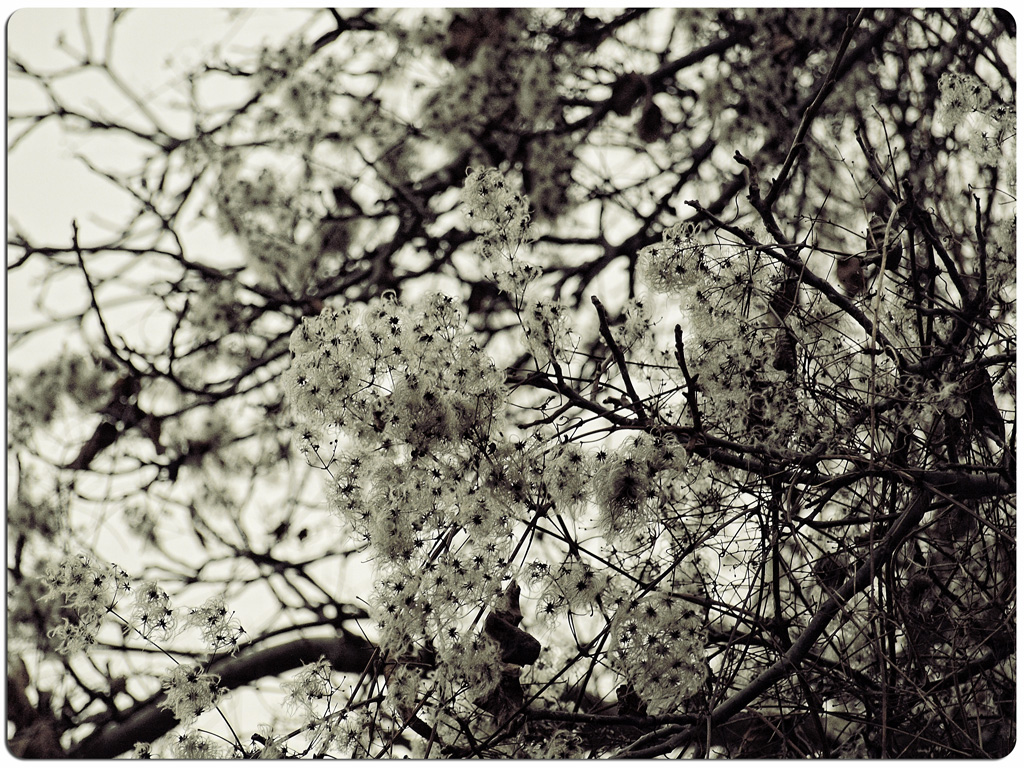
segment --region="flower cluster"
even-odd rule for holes
[[[288,38],[285,45],[272,47],[266,46],[262,47],[258,53],[254,77],[254,88],[256,92],[269,91],[288,79],[289,75],[301,69],[309,57],[310,53],[310,44],[300,35],[295,35]]]
[[[311,751],[318,757],[323,757],[329,750],[336,749],[352,757],[363,755],[358,750],[365,750],[367,731],[374,722],[374,714],[364,709],[355,711],[337,705],[335,697],[339,690],[332,678],[333,668],[328,660],[322,657],[318,661],[307,664],[290,680],[282,684],[287,694],[285,702],[286,709],[303,717],[302,737],[310,742],[305,754]],[[263,746],[259,753],[260,758],[288,755],[284,745],[289,737],[275,736],[269,725],[259,729]]]
[[[530,120],[538,127],[545,127],[558,116],[560,109],[557,99],[553,97],[553,85],[558,75],[555,62],[550,56],[534,55],[520,62],[520,89],[515,95],[517,108],[521,115]]]
[[[498,150],[498,156],[491,152],[490,161],[522,159],[524,175],[531,179],[530,195],[538,217],[551,222],[569,208],[568,195],[579,137],[564,129],[563,105],[573,53],[537,48],[534,10],[480,9],[457,11],[449,22],[429,28],[429,21],[424,19],[424,31],[415,36],[431,47],[440,50],[447,60],[458,65],[442,71],[443,77],[423,104],[418,116],[426,135],[432,134],[457,153],[477,146],[479,136],[486,133]]]
[[[905,399],[906,403],[901,410],[901,420],[908,425],[918,425],[929,424],[936,416],[944,414],[955,419],[963,418],[967,411],[967,403],[962,382],[952,381],[940,381],[919,377],[909,377],[902,384],[901,394]]]
[[[617,670],[635,690],[651,715],[671,713],[677,710],[683,701],[693,696],[705,682],[708,672],[705,656],[705,636],[701,619],[685,600],[662,593],[653,593],[644,597],[623,602],[611,623]]]
[[[95,643],[96,635],[107,612],[114,606],[118,592],[130,591],[131,587],[126,573],[115,565],[101,566],[96,564],[85,554],[67,557],[46,572],[45,581],[49,589],[47,597],[53,599],[60,595],[65,606],[72,610],[72,617],[65,616],[61,625],[53,628],[47,634],[57,642],[58,651],[69,655]]]
[[[150,581],[143,584],[136,593],[131,618],[132,625],[143,637],[148,638],[155,636],[165,639],[169,638],[177,628],[177,619],[170,605],[169,595],[154,582]]]
[[[359,324],[350,314],[327,309],[319,317],[306,319],[292,335],[292,362],[287,383],[291,404],[301,427],[311,429],[311,439],[325,426],[341,431],[368,445],[413,445],[420,451],[439,443],[454,443],[474,437],[476,425],[490,423],[504,395],[501,379],[493,365],[461,330],[461,319],[449,297],[431,296],[409,307],[390,300],[370,305]]]
[[[661,243],[648,246],[640,251],[638,263],[638,273],[641,281],[657,293],[672,293],[693,286],[705,270],[703,259],[706,247],[697,240],[692,225],[677,224],[664,231]]]
[[[536,298],[536,281],[542,272],[539,266],[526,262],[517,252],[526,241],[529,227],[529,201],[514,191],[501,173],[495,169],[475,168],[469,170],[462,192],[463,207],[479,237],[480,252],[488,278],[502,291],[510,296],[517,311],[528,349],[542,365],[553,359],[566,360],[572,349],[569,329],[571,320],[564,304],[545,298]]]
[[[704,423],[724,436],[782,444],[815,441],[822,430],[816,414],[828,404],[798,398],[799,388],[792,373],[802,362],[801,350],[812,347],[831,329],[835,319],[812,319],[788,308],[785,327],[779,327],[779,314],[776,294],[782,281],[777,268],[754,249],[729,248],[711,253],[710,247],[703,252],[700,268],[693,278],[673,284],[688,322],[689,338],[684,341],[687,364],[693,379],[699,380],[700,408]],[[683,377],[669,366],[669,374],[682,386],[688,386]]]
[[[324,713],[322,704],[326,702],[335,690],[331,677],[331,664],[322,656],[317,662],[306,664],[292,680],[282,684],[287,693],[286,705],[290,708],[313,716]]]
[[[527,238],[529,227],[529,204],[526,198],[514,190],[497,169],[480,167],[469,169],[462,191],[463,208],[474,229],[479,235],[481,255],[489,268],[498,287],[513,296],[521,297],[525,288],[538,274],[537,269],[515,258],[518,251]]]
[[[202,672],[199,666],[187,667],[183,665],[177,665],[162,680],[162,686],[167,692],[162,708],[172,711],[176,719],[186,726],[216,704],[222,692],[219,686],[220,678],[216,675]]]
[[[465,214],[476,232],[485,236],[496,234],[502,236],[507,243],[517,245],[524,239],[529,221],[529,207],[526,198],[514,190],[500,171],[494,168],[477,167],[468,169],[462,192],[462,201]]]
[[[200,607],[190,609],[185,622],[185,626],[198,628],[202,634],[202,638],[213,651],[229,648],[233,650],[237,647],[244,630],[238,621],[226,608],[223,597],[216,597],[208,600]]]
[[[1011,187],[1015,186],[1016,167],[1013,161],[1016,155],[1016,110],[1013,104],[1000,101],[987,85],[974,76],[946,71],[939,79],[940,102],[937,115],[951,130],[961,126],[968,128],[966,146],[971,159],[982,167],[995,165],[1005,174]]]
[[[387,691],[386,700],[391,709],[403,719],[408,719],[416,707],[420,694],[421,685],[424,681],[425,671],[420,664],[400,663],[391,664],[385,671],[386,687]]]
[[[663,483],[674,473],[681,471],[686,462],[686,451],[679,445],[642,434],[628,440],[620,450],[606,459],[595,475],[594,484],[594,496],[602,516],[601,521],[605,529],[612,538],[624,533],[633,535],[646,524],[656,521],[660,516],[660,501]]]

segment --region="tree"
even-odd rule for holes
[[[48,107],[10,115],[11,156],[44,124],[120,142],[141,158],[127,171],[80,154],[132,207],[118,228],[57,221],[45,243],[10,223],[10,280],[35,269],[46,323],[12,329],[9,387],[9,732],[20,756],[470,756],[999,757],[1015,744],[1015,27],[1008,13],[984,10],[482,10],[318,12],[288,41],[246,54],[214,54],[181,82],[187,121],[158,113],[120,77],[111,57],[121,28],[146,12],[110,12],[107,29],[64,44],[72,65],[40,72],[11,54],[8,72],[36,84]],[[83,71],[104,76],[132,108],[119,119],[60,88]],[[72,337],[63,353],[32,370],[17,368],[18,353],[55,328]],[[77,306],[41,289],[73,280],[84,300]],[[229,106],[211,96],[219,82],[237,99]]]

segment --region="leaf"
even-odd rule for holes
[[[656,141],[661,137],[664,125],[661,109],[652,101],[648,101],[636,125],[637,136],[646,143],[651,143]]]
[[[530,634],[520,629],[494,612],[490,612],[485,620],[484,632],[498,643],[502,662],[521,666],[533,664],[539,656],[541,648],[540,642]]]
[[[866,286],[866,282],[863,271],[861,259],[855,255],[837,260],[836,272],[838,281],[848,296],[855,296],[862,292]]]
[[[643,717],[647,715],[647,705],[639,695],[630,681],[617,687],[616,692],[618,699],[618,714],[625,716],[634,716]]]
[[[612,94],[608,101],[609,107],[615,114],[622,116],[628,115],[639,101],[647,92],[649,87],[646,80],[642,75],[635,73],[625,73],[612,85]]]
[[[523,616],[520,606],[520,599],[521,589],[516,581],[513,578],[510,582],[504,593],[504,598],[507,604],[507,608],[503,610],[496,610],[495,613],[502,618],[514,625],[517,626],[521,623]]]
[[[866,236],[867,250],[875,257],[880,259],[882,254],[882,243],[885,238],[887,220],[876,214],[872,214]],[[903,255],[903,246],[899,239],[899,234],[894,225],[890,230],[885,250],[885,269],[892,271],[897,271]]]
[[[785,328],[779,328],[776,334],[774,355],[772,363],[774,369],[787,372],[793,372],[796,368],[796,339],[792,332]]]
[[[965,382],[967,393],[968,404],[970,408],[970,420],[974,428],[986,436],[1001,444],[1005,443],[1005,422],[995,401],[992,381],[986,369],[978,366],[968,376]]]
[[[523,706],[525,699],[524,691],[519,679],[520,669],[506,669],[502,674],[500,682],[487,696],[477,699],[474,703],[482,709],[491,714],[500,722],[505,721]]]

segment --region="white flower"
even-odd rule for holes
[[[186,620],[186,626],[199,628],[204,640],[214,651],[229,647],[236,647],[244,630],[234,616],[228,612],[225,606],[223,597],[216,597],[208,600],[199,608],[191,609]]]
[[[183,724],[191,723],[200,715],[216,704],[220,697],[221,691],[218,687],[220,679],[217,675],[202,672],[199,666],[189,667],[181,665],[175,667],[162,680],[162,687],[167,691],[166,700],[161,706],[173,712],[176,719]]]

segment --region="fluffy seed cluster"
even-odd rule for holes
[[[528,572],[530,580],[540,591],[538,614],[544,622],[550,624],[566,613],[588,613],[592,611],[599,596],[605,592],[609,583],[608,574],[581,557],[569,557],[556,567],[540,561],[536,561],[530,565]]]
[[[238,621],[226,608],[223,597],[216,597],[208,600],[201,606],[189,610],[185,623],[186,627],[195,627],[199,629],[203,639],[213,652],[228,648],[233,649],[237,647],[244,630]]]
[[[594,496],[602,516],[601,521],[610,536],[634,532],[647,523],[657,520],[663,483],[674,472],[681,471],[686,461],[686,451],[678,444],[644,435],[640,435],[627,441],[618,452],[608,457],[596,471],[593,484]]]
[[[533,185],[530,191],[530,199],[535,217],[541,221],[554,221],[573,204],[570,193],[573,189],[572,172],[576,162],[574,151],[577,145],[574,135],[560,135],[556,133],[546,133],[535,137],[529,146],[527,163],[532,174]]]
[[[162,680],[162,686],[166,691],[166,699],[162,707],[172,711],[176,719],[183,724],[189,724],[216,704],[221,694],[219,687],[220,678],[216,675],[202,672],[201,667],[197,666],[189,667],[180,665],[173,668]]]
[[[940,105],[939,111],[945,123],[950,127],[961,124],[971,113],[984,111],[989,107],[992,95],[989,89],[976,78],[959,73],[947,72],[939,78]]]
[[[540,273],[539,268],[516,257],[520,248],[527,240],[529,228],[529,204],[526,198],[514,190],[511,185],[497,169],[478,167],[469,169],[462,193],[463,209],[473,228],[479,234],[478,245],[481,257],[490,277],[499,288],[515,298],[517,304],[523,299],[527,287]]]
[[[822,322],[806,315],[798,300],[783,307],[778,295],[781,281],[777,266],[753,249],[704,246],[699,268],[692,281],[675,281],[673,286],[686,319],[685,358],[691,377],[699,381],[698,399],[702,422],[728,439],[763,442],[778,446],[815,444],[821,437],[824,422],[834,419],[828,401],[800,399],[797,395],[793,372],[803,368],[806,349],[813,348],[820,356],[834,320]],[[667,369],[681,387],[688,386],[682,376],[670,365]],[[842,341],[830,338],[826,343],[838,342],[841,353]],[[777,326],[783,316],[786,327]]]
[[[272,724],[261,724],[252,736],[250,756],[260,759],[282,759],[288,756],[286,735],[277,735]]]
[[[167,639],[174,633],[177,627],[177,621],[173,610],[170,606],[169,595],[154,582],[150,581],[144,583],[136,593],[135,600],[131,617],[133,626],[144,638],[156,637]]]
[[[574,513],[582,510],[590,496],[590,484],[593,471],[593,459],[579,444],[571,442],[558,442],[550,449],[545,461],[542,475],[545,488],[559,511]]]
[[[136,742],[134,746],[132,758],[137,760],[148,759],[153,759],[154,755],[150,744],[143,742]]]
[[[469,169],[463,188],[462,200],[465,212],[477,232],[486,235],[496,232],[502,233],[508,242],[517,244],[523,241],[529,221],[528,203],[525,197],[517,193],[505,179],[501,172],[494,168],[477,167]]]
[[[521,137],[523,132],[545,136],[562,120],[564,82],[567,78],[565,59],[537,47],[529,11],[486,8],[459,10],[435,29],[416,33],[417,37],[456,66],[440,68],[441,80],[425,100],[419,115],[423,132],[434,137],[456,153],[478,146],[478,138],[485,130],[505,159],[511,160],[523,143]],[[532,162],[528,160],[530,173],[538,179],[538,185],[549,185],[547,178],[559,167]]]
[[[450,645],[445,655],[448,660],[438,678],[439,691],[443,697],[452,698],[461,695],[472,701],[488,696],[500,684],[502,668],[499,649],[496,643],[478,634]]]
[[[705,246],[696,239],[694,231],[690,225],[678,224],[664,231],[661,243],[645,247],[639,254],[638,271],[641,281],[657,293],[673,293],[694,285],[704,271],[703,258]]]
[[[331,679],[331,668],[330,663],[322,657],[316,662],[305,665],[293,679],[284,683],[283,686],[287,693],[286,705],[291,709],[305,713],[311,716],[322,715],[325,704],[335,689]]]
[[[615,331],[616,340],[623,349],[630,349],[648,339],[654,325],[649,304],[641,298],[635,298],[627,301],[622,310],[622,322]]]
[[[173,753],[176,758],[186,760],[210,760],[224,757],[223,751],[216,746],[211,740],[198,731],[190,730],[180,734],[174,743]]]
[[[480,424],[489,424],[504,396],[502,377],[476,344],[463,333],[462,317],[450,297],[434,294],[406,307],[392,297],[372,302],[359,319],[351,313],[328,308],[315,318],[306,318],[291,336],[292,363],[286,375],[287,393],[300,428],[300,444],[306,452],[315,453],[328,444],[327,432],[342,433],[369,445],[411,445],[421,451],[440,443],[453,443],[467,438]]]
[[[308,459],[329,471],[328,498],[333,508],[374,553],[377,586],[370,603],[379,627],[379,644],[392,660],[415,658],[429,646],[438,656],[437,678],[472,682],[453,686],[452,695],[478,694],[496,673],[497,661],[484,653],[470,652],[479,638],[471,617],[499,599],[510,573],[508,558],[514,521],[525,516],[521,501],[532,489],[511,466],[511,450],[501,436],[506,392],[503,377],[464,330],[462,316],[450,298],[432,295],[408,306],[390,298],[372,304],[361,317],[330,311],[304,322],[292,337],[293,363],[289,375],[292,404]],[[389,690],[392,707],[412,706],[420,686],[418,674],[411,668],[393,673]]]
[[[50,630],[48,634],[56,643],[59,652],[69,654],[77,652],[93,644],[105,615],[114,606],[118,592],[130,592],[131,586],[127,574],[115,565],[105,566],[96,564],[86,555],[80,554],[76,556],[68,556],[46,572],[45,581],[49,589],[47,599],[61,599],[71,615],[63,617],[62,624]]]
[[[678,710],[682,702],[698,692],[707,678],[708,668],[705,659],[705,635],[701,619],[686,601],[666,594],[654,593],[641,598],[623,602],[613,621],[612,632],[617,670],[633,688],[651,715],[671,713]]]
[[[520,315],[520,319],[525,337],[526,345],[537,361],[542,365],[552,359],[564,359],[571,348],[571,340],[569,330],[569,316],[564,305],[558,302],[547,300],[532,300],[527,302]]]

